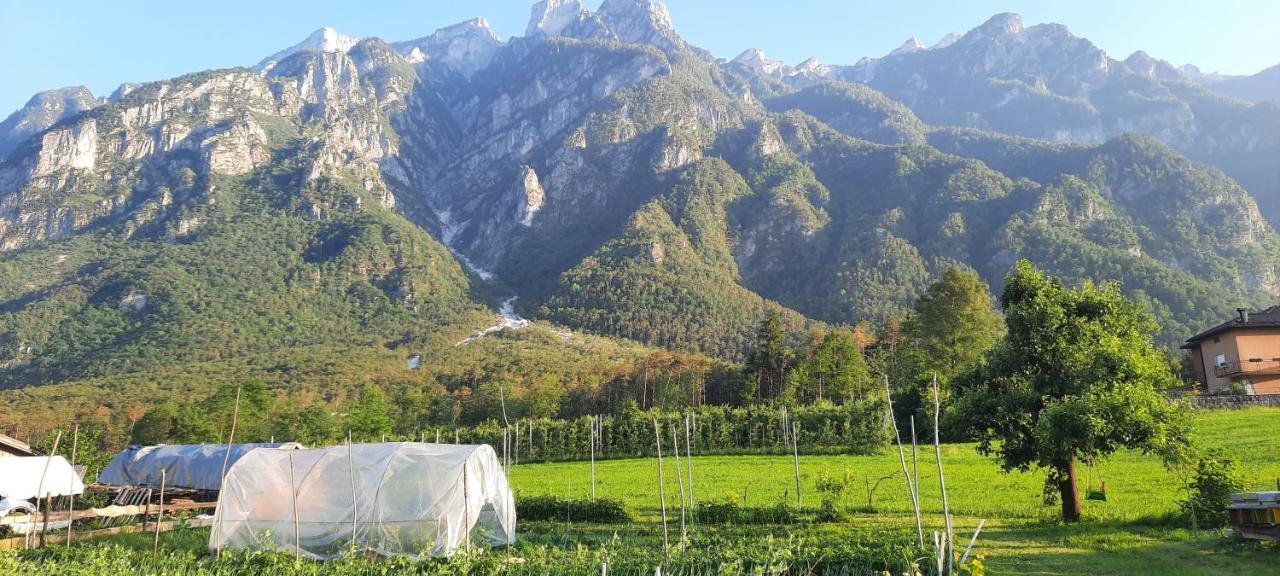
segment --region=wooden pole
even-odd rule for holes
[[[953,540],[954,536],[952,520],[950,513],[940,446],[939,423],[940,397],[936,371],[933,376],[934,428],[934,443],[940,486],[946,532],[946,568],[948,574],[953,570],[951,555],[951,550],[954,544]]]
[[[69,499],[67,509],[68,522],[67,529],[66,545],[69,549],[72,539],[72,530],[75,495],[74,492],[74,476],[69,483]],[[74,475],[76,456],[78,449],[78,422],[73,426],[73,444],[70,462]]]
[[[238,420],[238,411],[241,393],[241,388],[239,385],[237,388],[233,412],[233,418],[222,465],[220,475],[220,485],[218,495],[218,500],[219,504],[225,487],[225,479],[231,450],[234,442],[234,438]],[[221,522],[216,522],[214,528],[220,535],[221,527]],[[215,552],[215,556],[220,555],[221,546]],[[219,505],[218,509],[222,509]]]
[[[467,461],[464,459],[462,466],[462,478],[464,501],[464,516],[463,535],[465,549],[469,552],[471,547],[470,540],[470,523],[469,500],[469,491],[467,469]]]
[[[164,506],[164,497],[166,485],[166,469],[161,468],[161,481],[159,495],[159,504],[158,511],[155,521],[155,525],[153,547],[153,559],[158,553],[158,547],[160,536],[160,525],[163,518]]]
[[[663,528],[664,562],[669,556],[669,544],[667,514],[664,484],[664,475],[661,450],[661,435],[657,417],[655,415],[653,419],[654,426],[658,468],[658,484],[661,507],[662,526]]]
[[[680,499],[680,516],[681,538],[681,547],[683,547],[687,539],[686,518],[686,495],[684,487],[684,479],[680,457],[678,436],[675,426],[671,425],[671,430],[673,449],[676,462],[676,468]]]
[[[44,485],[48,469],[52,459],[56,456],[62,433],[58,431],[55,437],[55,441],[51,453],[47,456],[39,482],[35,501],[38,510],[40,506],[40,500],[44,495]],[[26,548],[30,548],[31,540],[30,536],[32,532],[28,532],[25,539]],[[44,534],[42,530],[40,537],[40,545],[43,546],[44,542]],[[46,522],[47,528],[47,503],[45,508]]]
[[[594,503],[596,499],[596,472],[595,459],[596,437],[596,421],[594,415],[591,420],[590,431],[590,465],[591,487],[591,499]]]
[[[288,461],[290,472],[293,526],[295,535],[295,565],[300,559],[300,526],[298,509],[297,504],[297,494],[298,490],[295,476],[294,467],[293,451],[291,449],[288,454]]]
[[[799,423],[795,421],[791,421],[791,432],[793,448],[795,481],[796,487],[796,491],[797,509],[802,508],[801,485],[799,466],[798,447]]]
[[[351,547],[354,549],[357,543],[358,521],[358,510],[356,486],[354,478],[353,447],[351,437],[351,432],[349,429],[346,440],[348,451],[348,468],[352,502],[352,526]]]
[[[691,426],[692,413],[684,418],[685,432],[685,439],[686,449],[685,453],[686,463],[686,472],[688,476],[689,497],[690,507],[690,516],[692,520],[694,510],[696,510],[696,502],[694,496],[694,483],[692,455],[690,432]]]
[[[916,501],[920,500],[919,490],[920,486],[918,471],[918,458],[917,435],[914,423],[914,414],[910,418],[910,428],[912,444],[912,477],[914,484],[914,489],[913,494]]]
[[[892,425],[898,449],[902,471],[906,479],[909,494],[912,501],[916,524],[919,547],[924,547],[923,533],[919,502],[914,482],[907,468],[903,446],[901,438],[892,409],[892,402],[887,373],[884,380],[887,401],[888,405],[887,412],[888,421]]]

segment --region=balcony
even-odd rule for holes
[[[1242,361],[1238,360],[1230,361],[1214,366],[1214,375],[1221,378],[1245,375],[1280,375],[1280,358],[1267,360],[1255,358]]]

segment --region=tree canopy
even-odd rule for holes
[[[1077,521],[1081,513],[1075,471],[1077,459],[1092,462],[1106,457],[1124,446],[1152,452],[1172,443],[1187,443],[1186,419],[1181,406],[1169,403],[1162,391],[1177,382],[1162,353],[1153,346],[1152,337],[1157,328],[1152,316],[1136,302],[1125,298],[1116,285],[1085,283],[1078,288],[1067,287],[1022,260],[1016,264],[1006,278],[1001,300],[1009,331],[984,363],[957,379],[958,410],[977,436],[980,452],[996,456],[1006,470],[1040,468],[1048,469],[1046,495],[1056,489],[1062,501],[1064,521]]]

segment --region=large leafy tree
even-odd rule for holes
[[[909,345],[919,348],[925,371],[937,371],[940,376],[947,377],[979,362],[996,344],[1005,332],[1004,322],[991,297],[988,286],[972,269],[950,268],[916,302],[904,328]]]
[[[758,327],[753,345],[746,361],[745,374],[748,381],[755,385],[757,398],[764,401],[772,401],[787,396],[786,376],[790,366],[793,354],[787,345],[785,329],[779,312],[771,307]]]
[[[789,388],[796,401],[806,404],[824,400],[851,402],[863,399],[867,390],[871,389],[869,372],[852,330],[837,328],[826,332],[815,331],[793,370],[787,375]]]
[[[1076,474],[1077,462],[1101,460],[1124,446],[1151,452],[1187,442],[1186,416],[1181,406],[1169,403],[1161,390],[1177,383],[1162,353],[1152,345],[1152,334],[1158,329],[1150,314],[1137,303],[1124,298],[1116,284],[1084,284],[1075,290],[1045,275],[1024,260],[1017,263],[1006,278],[1001,300],[1009,333],[989,355],[987,362],[957,379],[958,410],[978,436],[980,452],[998,457],[1005,470],[1040,468],[1047,469],[1046,494],[1060,497],[1064,521],[1078,521],[1081,513]]]

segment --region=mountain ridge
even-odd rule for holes
[[[1172,68],[1140,52],[1118,62],[1058,24],[1025,27],[1017,15],[999,15],[967,33],[846,67],[810,62],[793,68],[750,50],[728,62],[682,40],[660,2],[609,0],[593,13],[574,0],[544,0],[532,7],[526,36],[501,40],[478,18],[400,43],[320,31],[261,66],[204,72],[130,87],[91,108],[63,114],[0,160],[0,164],[0,387],[96,378],[180,362],[182,348],[200,349],[199,361],[258,355],[271,348],[354,345],[408,356],[486,325],[486,309],[512,296],[531,321],[738,360],[765,310],[779,309],[792,335],[823,324],[881,323],[898,316],[948,267],[971,267],[996,289],[1007,267],[1022,256],[1069,281],[1116,280],[1158,315],[1165,344],[1243,303],[1263,304],[1280,295],[1280,240],[1252,196],[1227,174],[1266,177],[1271,140],[1252,138],[1278,117],[1266,104],[1247,106],[1166,76]],[[1196,148],[1205,139],[1200,112],[1253,126],[1244,136],[1215,132],[1213,151]],[[974,89],[971,100],[908,82],[911,73],[953,82],[952,89]],[[1121,89],[1152,91],[1126,116],[1115,112]],[[1006,107],[981,108],[990,95],[1011,96]]]

